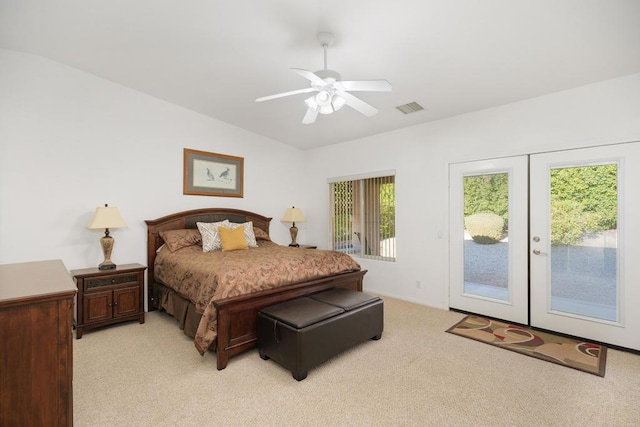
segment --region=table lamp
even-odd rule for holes
[[[299,247],[299,244],[296,243],[298,229],[295,225],[295,222],[304,222],[305,218],[302,212],[299,208],[292,207],[287,209],[284,215],[281,220],[283,222],[292,222],[292,226],[290,228],[291,240],[290,247]]]
[[[91,220],[87,226],[90,229],[105,229],[105,234],[100,240],[104,256],[104,260],[98,267],[99,270],[111,270],[116,268],[116,265],[110,259],[114,243],[114,239],[109,234],[109,229],[127,227],[127,225],[122,218],[117,207],[109,207],[106,203],[104,207],[97,207],[95,212]]]

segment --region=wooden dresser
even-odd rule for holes
[[[51,260],[0,265],[0,426],[73,426],[72,376],[73,372],[72,334],[74,297],[77,288],[61,260]]]

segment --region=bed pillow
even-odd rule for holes
[[[243,226],[244,234],[245,238],[249,247],[258,247],[255,234],[254,233],[253,223],[251,221],[243,223],[229,223],[228,228],[235,229]]]
[[[271,240],[268,234],[263,230],[259,228],[255,227],[254,226],[253,230],[256,240],[262,240],[271,241]]]
[[[210,252],[221,249],[221,242],[220,237],[218,231],[218,226],[229,226],[230,222],[226,219],[223,221],[213,223],[209,223],[197,222],[196,224],[201,235],[202,239],[203,252]]]
[[[195,229],[177,229],[179,230],[160,231],[160,236],[164,241],[168,249],[172,252],[185,247],[201,244],[202,240],[200,232]]]
[[[245,230],[240,227],[235,227],[234,229],[225,227],[226,226],[219,226],[218,229],[221,241],[222,251],[245,250],[249,248],[247,240],[245,236]]]

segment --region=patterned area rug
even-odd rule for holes
[[[467,316],[446,331],[447,332],[479,341],[530,356],[604,377],[605,371],[607,348],[604,346],[576,340],[556,335],[477,316]]]

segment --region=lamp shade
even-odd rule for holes
[[[109,207],[106,205],[103,207],[97,207],[95,213],[86,228],[93,229],[97,229],[118,228],[127,227],[127,225],[122,218],[117,207]]]
[[[299,208],[292,207],[287,209],[281,220],[283,222],[304,222],[305,218],[302,212]]]

